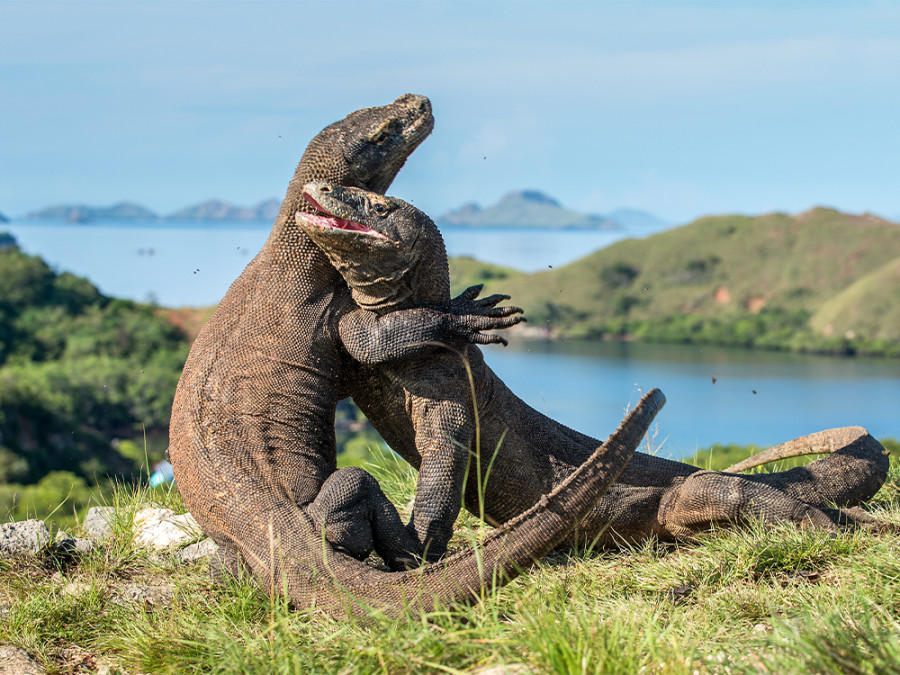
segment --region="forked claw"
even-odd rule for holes
[[[502,301],[509,300],[511,296],[504,294],[496,294],[483,298],[479,299],[475,302],[478,306],[485,307],[493,307]]]

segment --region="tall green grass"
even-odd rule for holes
[[[251,579],[238,579],[215,585],[209,581],[205,562],[182,564],[170,553],[150,553],[134,546],[129,520],[141,505],[153,501],[184,510],[176,489],[117,487],[109,501],[116,509],[116,536],[82,559],[44,558],[0,563],[0,641],[24,648],[50,672],[75,672],[75,661],[111,667],[111,672],[172,673],[462,673],[503,664],[517,664],[535,673],[887,673],[900,671],[900,556],[900,536],[861,531],[830,534],[787,526],[752,525],[739,531],[716,531],[689,545],[669,545],[652,541],[621,551],[556,551],[525,575],[477,604],[392,620],[376,615],[339,621],[314,610],[293,611],[282,598],[268,598]],[[389,457],[371,468],[394,503],[407,504],[414,494],[415,474],[403,463]],[[170,605],[116,601],[133,584],[171,586],[175,599]],[[900,506],[895,498],[900,472],[895,464],[883,495],[878,496],[873,507],[877,516],[900,523]],[[468,546],[479,523],[464,513],[451,546]]]

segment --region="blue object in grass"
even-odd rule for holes
[[[154,471],[149,478],[149,483],[150,487],[155,487],[173,481],[174,477],[172,466],[168,461],[162,461],[154,466]]]

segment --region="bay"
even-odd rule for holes
[[[579,430],[603,439],[616,427],[628,406],[636,404],[642,392],[659,386],[669,399],[650,435],[653,450],[676,459],[715,443],[770,445],[832,426],[864,425],[874,436],[900,438],[900,361],[824,357],[703,347],[561,341],[549,342],[514,340],[508,348],[487,348],[486,360],[518,395],[539,410]],[[264,243],[270,223],[217,222],[213,225],[171,221],[144,224],[114,223],[80,225],[15,221],[0,226],[14,235],[25,252],[41,256],[56,268],[90,278],[104,293],[174,307],[214,305]],[[529,271],[563,265],[627,236],[621,232],[561,230],[442,228],[450,255],[469,255],[485,261]]]
[[[766,447],[823,429],[857,425],[865,427],[876,438],[890,437],[900,440],[900,360],[844,358],[696,346],[582,341],[537,341],[513,340],[508,347],[486,347],[486,361],[516,394],[538,410],[582,432],[604,440],[617,426],[627,409],[636,404],[642,394],[657,386],[668,398],[650,433],[650,450],[665,457],[680,458],[714,444],[751,444]]]
[[[222,298],[230,285],[261,247],[269,233],[271,223],[239,221],[217,221],[213,224],[199,224],[195,222],[165,221],[142,224],[112,221],[102,224],[71,224],[49,221],[13,221],[0,227],[13,234],[24,251],[40,256],[57,269],[87,277],[107,295],[143,301],[152,301],[168,307],[214,305]],[[565,264],[625,237],[626,233],[619,231],[547,230],[519,228],[477,230],[463,227],[442,228],[449,256],[468,255],[481,260],[529,272]]]

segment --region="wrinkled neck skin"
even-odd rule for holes
[[[406,246],[392,245],[374,240],[369,235],[331,230],[313,230],[312,238],[321,246],[328,258],[350,288],[353,299],[359,307],[382,315],[395,310],[422,307],[448,311],[450,306],[449,268],[444,242],[437,228],[428,220],[419,235],[408,239]]]
[[[314,209],[302,197],[304,184],[312,180],[322,180],[342,184],[357,184],[339,149],[332,144],[337,140],[327,129],[313,139],[300,161],[290,182],[284,199],[265,247],[274,258],[294,266],[308,267],[311,271],[336,281],[338,275],[319,247],[296,224],[294,214],[298,211],[314,213]]]
[[[416,256],[405,266],[396,268],[374,278],[367,275],[354,274],[355,270],[350,266],[333,262],[350,287],[353,299],[362,308],[381,314],[413,307],[426,307],[447,311],[450,306],[449,271],[444,242],[440,238],[438,242],[430,241],[427,250]]]

